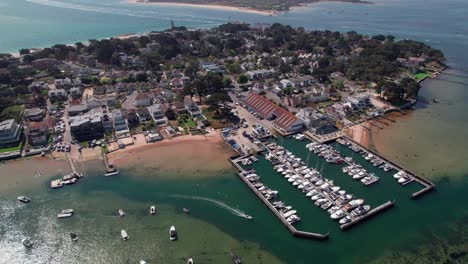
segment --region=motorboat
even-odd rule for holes
[[[151,215],[154,215],[156,212],[156,206],[153,205],[151,206],[149,211]]]
[[[369,205],[365,205],[363,206],[359,206],[352,211],[351,214],[353,217],[357,217],[365,215],[370,210],[370,206]]]
[[[291,210],[289,211],[288,211],[285,213],[283,215],[284,218],[287,218],[293,215],[298,211],[294,210]]]
[[[412,179],[409,175],[406,175],[402,176],[402,177],[398,179],[398,183],[403,184],[404,184],[412,180]]]
[[[362,199],[354,199],[356,200],[352,200],[342,208],[347,211],[348,211],[353,209],[363,204],[364,202],[364,200]]]
[[[330,215],[334,213],[339,210],[340,210],[340,207],[338,206],[334,206],[330,208],[326,211],[330,214]]]
[[[194,264],[193,258],[189,258],[187,261],[187,264]]]
[[[77,242],[79,238],[79,236],[78,235],[74,233],[70,233],[70,237],[73,242]]]
[[[119,208],[118,213],[120,217],[124,217],[125,216],[125,212],[121,209],[120,210]]]
[[[281,213],[285,213],[292,209],[292,206],[286,206],[282,208],[278,211]]]
[[[233,263],[234,264],[242,264],[241,258],[238,256],[232,253],[231,254],[231,259]]]
[[[67,218],[72,216],[74,214],[70,213],[61,213],[56,216],[59,218]]]
[[[190,210],[187,208],[183,208],[183,212],[186,214],[190,214]]]
[[[403,171],[399,171],[398,173],[395,173],[393,177],[396,179],[399,179],[405,175],[406,173],[402,170]]]
[[[169,235],[170,233],[170,240],[173,241],[177,240],[177,233],[175,228],[176,227],[172,225],[170,228]]]
[[[297,216],[297,215],[293,215],[291,216],[286,219],[288,223],[289,222],[291,224],[293,224],[301,220],[300,217]]]
[[[313,196],[312,196],[311,200],[315,201],[324,197],[323,196],[322,194],[318,194]]]
[[[73,214],[74,212],[74,210],[72,209],[64,209],[60,212],[63,214]]]
[[[321,208],[324,210],[326,210],[330,208],[333,204],[333,202],[329,201],[331,202],[328,202],[322,205]]]
[[[104,174],[105,177],[109,177],[118,175],[120,172],[119,170],[114,170],[116,171],[109,172]]]
[[[124,241],[126,241],[130,238],[129,237],[126,231],[125,230],[121,230],[121,236]]]
[[[22,243],[26,248],[31,248],[33,246],[33,242],[28,239],[24,239],[23,238]]]
[[[29,198],[25,196],[19,196],[18,195],[17,200],[23,203],[29,203],[31,201],[30,198]]]
[[[342,224],[350,223],[352,220],[353,219],[349,216],[347,216],[339,220],[339,224],[344,225]]]
[[[343,218],[345,215],[346,217],[346,215],[344,211],[340,209],[341,210],[338,210],[332,214],[331,213],[331,217],[330,215],[331,219],[336,220]]]
[[[143,264],[147,264],[147,262],[143,260],[139,260],[141,261],[138,263]]]
[[[311,197],[317,194],[319,192],[315,189],[311,191],[306,194],[306,197]]]

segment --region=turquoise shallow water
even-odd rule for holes
[[[468,67],[468,16],[468,2],[461,0],[442,1],[430,0],[397,1],[379,0],[373,5],[358,5],[338,3],[323,3],[275,17],[270,17],[241,13],[188,8],[134,6],[115,0],[92,1],[88,0],[2,0],[0,4],[0,52],[13,52],[23,47],[41,47],[59,43],[69,43],[133,32],[143,32],[167,28],[173,18],[177,25],[192,27],[209,27],[236,19],[251,22],[278,22],[313,29],[326,29],[342,31],[354,30],[366,34],[393,34],[399,38],[410,38],[420,40],[443,50],[454,74],[443,74],[440,79],[423,83],[422,94],[427,97],[438,97],[442,103],[420,106],[415,112],[382,131],[377,136],[385,145],[383,152],[406,166],[430,174],[437,186],[437,191],[415,202],[408,198],[415,185],[402,188],[384,174],[379,184],[366,188],[352,181],[336,167],[324,166],[325,174],[350,191],[363,197],[374,206],[389,199],[396,201],[396,207],[370,221],[347,232],[341,232],[337,225],[274,172],[266,161],[262,160],[255,164],[267,184],[280,191],[280,197],[298,209],[304,220],[299,226],[305,230],[331,233],[331,239],[323,243],[293,238],[232,172],[223,173],[217,178],[185,180],[149,179],[123,172],[118,178],[87,177],[76,186],[55,192],[48,190],[45,177],[43,184],[33,185],[26,194],[35,200],[29,207],[20,206],[14,199],[18,194],[13,190],[0,194],[0,263],[136,263],[141,257],[152,263],[183,263],[188,256],[193,256],[202,263],[230,263],[228,253],[233,251],[241,255],[249,263],[274,263],[281,262],[264,251],[279,257],[283,263],[348,263],[361,263],[383,254],[431,244],[434,232],[441,238],[457,241],[457,234],[447,233],[448,227],[467,214],[468,170],[466,166],[468,143],[465,139],[468,132],[467,82],[465,77]],[[59,222],[54,216],[64,207],[71,207],[79,212],[75,217]],[[181,240],[173,245],[167,239],[168,226],[174,222],[179,229]],[[25,235],[37,240],[39,247],[27,252],[18,241]],[[284,144],[298,155],[305,157],[306,153],[302,143],[286,140]],[[153,219],[146,215],[147,207],[153,203],[161,204],[161,214]],[[82,241],[75,245],[71,244],[67,235],[70,230],[82,234]],[[122,227],[128,229],[131,241],[122,244],[117,234]],[[120,206],[128,212],[128,217],[121,219],[113,215]],[[181,213],[181,207],[189,207],[194,212],[190,218]],[[239,216],[239,211],[255,216],[251,222]]]

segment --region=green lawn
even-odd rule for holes
[[[21,143],[20,145],[13,147],[0,149],[0,153],[3,153],[16,151],[21,149]]]
[[[419,82],[420,81],[430,76],[428,73],[424,72],[420,72],[418,73],[410,75],[415,79],[415,80]]]

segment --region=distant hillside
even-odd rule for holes
[[[292,7],[310,3],[314,3],[322,1],[337,1],[341,2],[362,3],[372,3],[364,0],[141,0],[141,2],[149,2],[156,3],[160,2],[169,3],[189,4],[210,5],[217,5],[237,7],[266,11],[284,11],[288,10]]]

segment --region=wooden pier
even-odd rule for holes
[[[78,172],[72,159],[70,153],[67,152],[66,154],[67,160],[69,163],[70,167],[72,171],[72,174],[79,175],[81,174],[79,173]]]
[[[250,189],[264,204],[281,222],[288,230],[293,236],[311,239],[320,240],[325,240],[329,238],[329,234],[322,234],[309,232],[299,231],[282,216],[281,214],[248,180],[243,176],[244,170],[238,163],[241,160],[249,156],[243,156],[241,157],[237,156],[229,158],[229,160],[233,166],[238,170],[237,174],[241,179]]]
[[[357,224],[362,222],[373,217],[382,212],[387,210],[388,209],[393,207],[394,206],[394,202],[393,201],[389,201],[375,208],[370,211],[365,215],[354,219],[352,222],[341,225],[340,227],[342,230],[346,230],[352,227]]]
[[[399,170],[402,170],[410,174],[413,179],[420,184],[424,186],[424,188],[410,195],[411,199],[416,199],[429,192],[433,190],[435,190],[435,185],[430,181],[422,177],[410,170],[400,165],[395,162],[388,159],[380,154],[373,151],[369,149],[350,138],[344,135],[343,134],[343,138],[344,138],[353,144],[357,145],[358,146],[369,153],[372,153],[373,155],[378,157],[391,165],[395,168]]]

